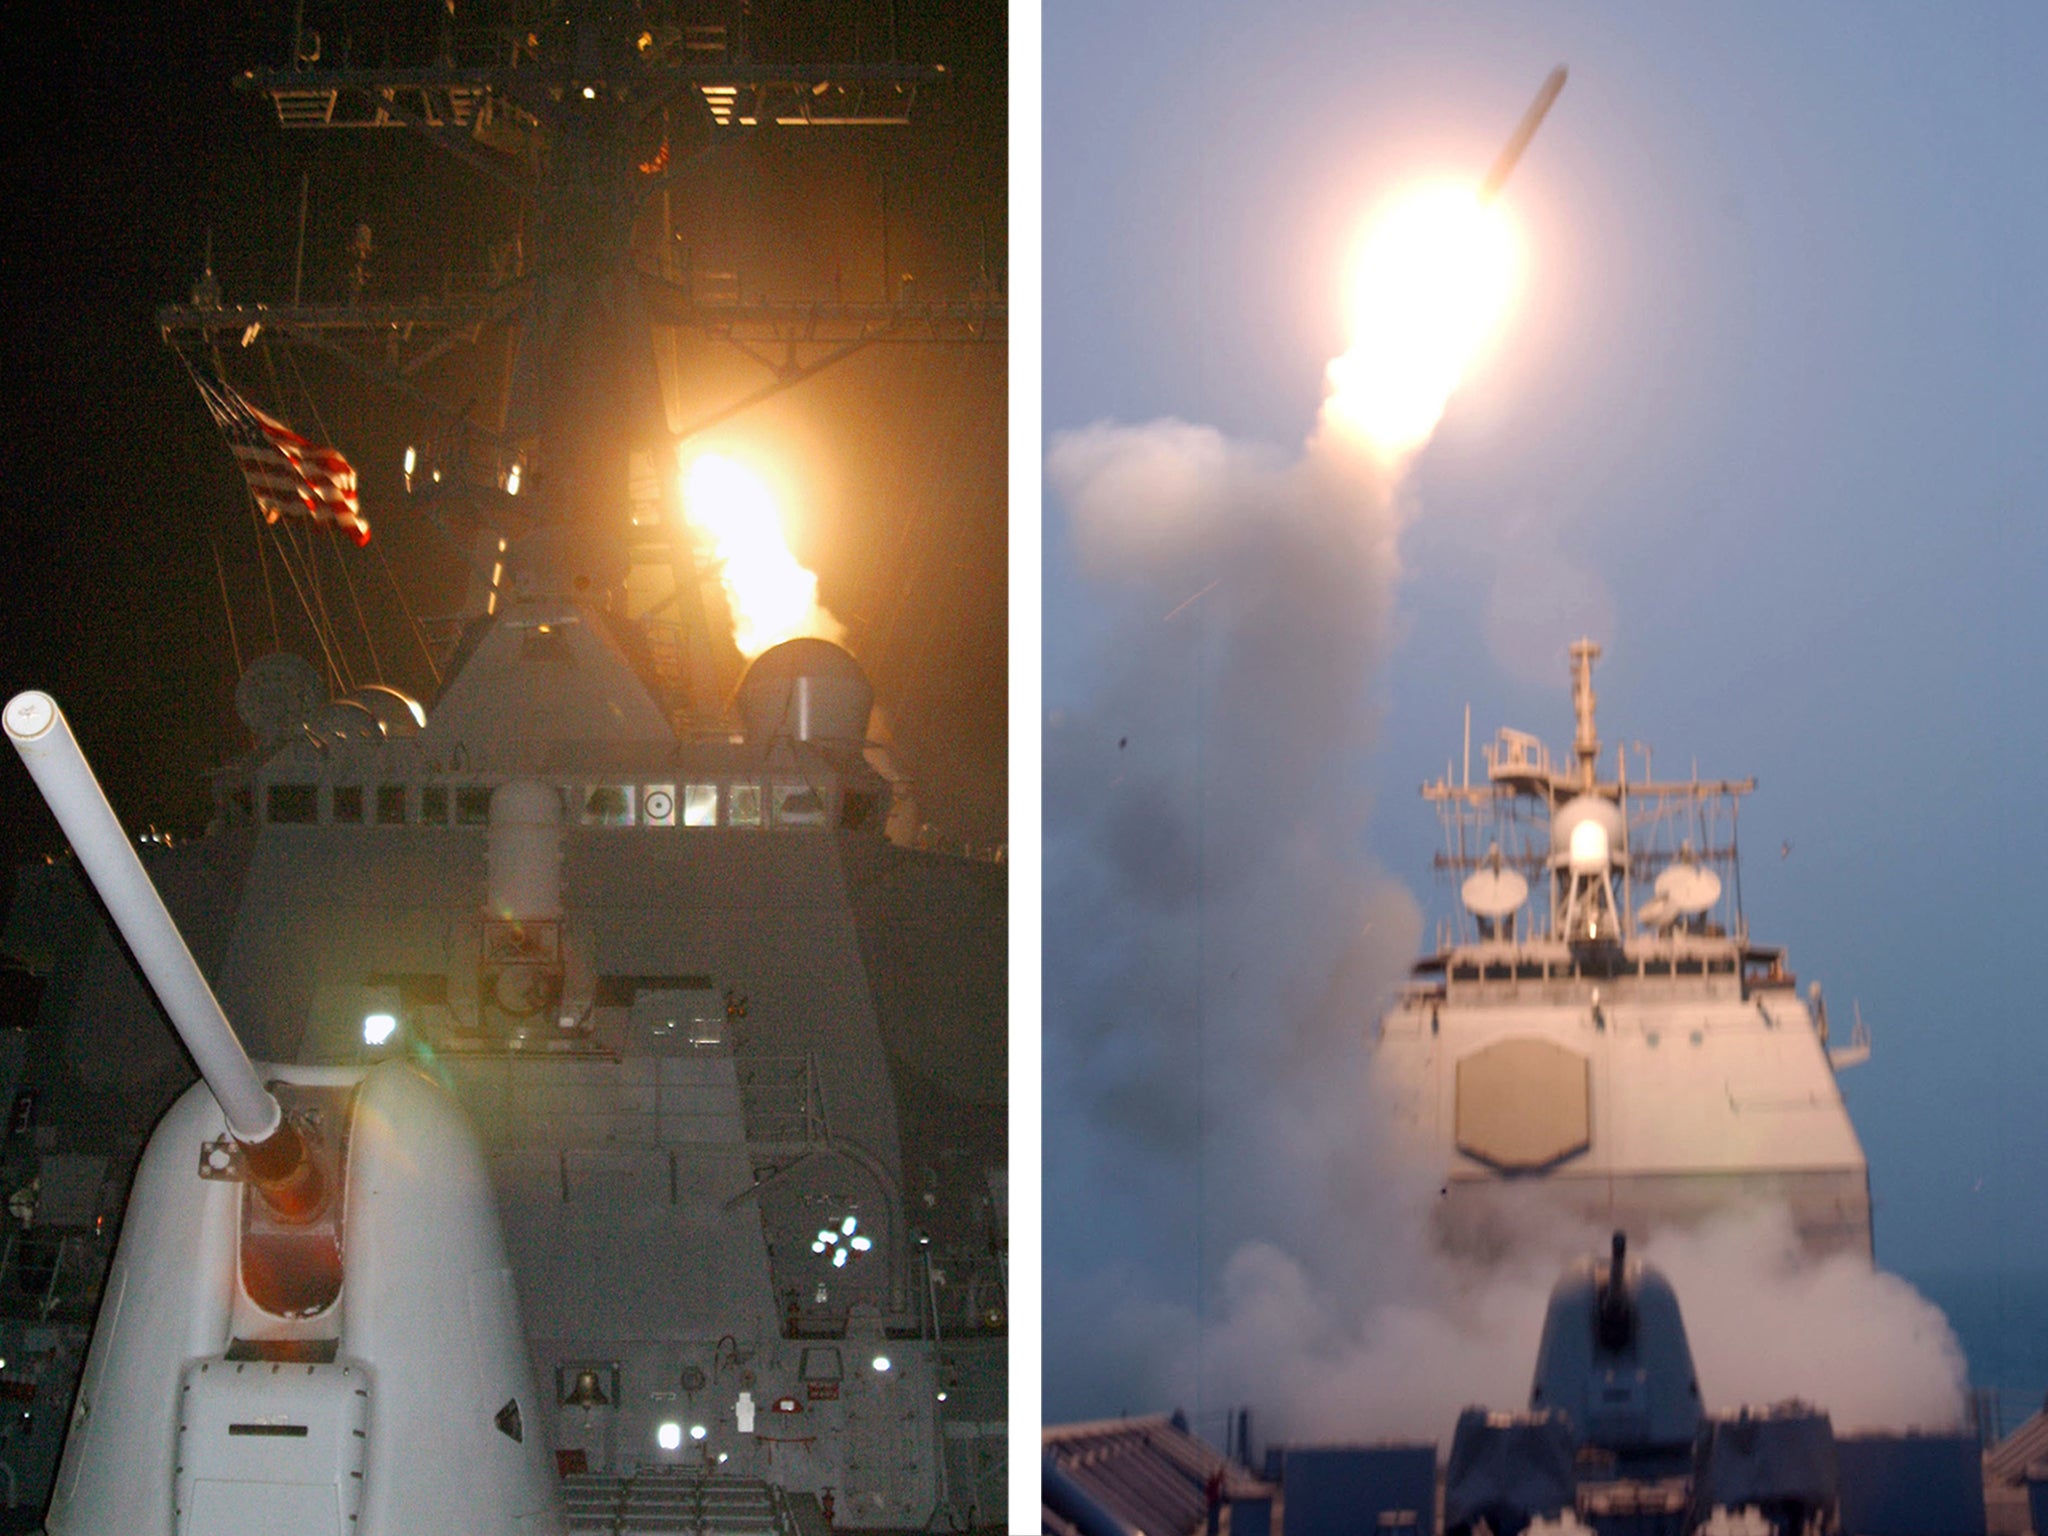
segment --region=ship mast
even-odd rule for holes
[[[906,127],[919,100],[949,82],[947,66],[896,58],[894,24],[869,26],[885,54],[818,63],[770,59],[746,8],[593,4],[570,0],[526,0],[489,11],[489,23],[457,24],[455,4],[418,62],[354,65],[346,39],[322,38],[298,8],[286,67],[245,71],[236,87],[266,99],[289,131],[384,131],[423,138],[503,194],[516,213],[489,273],[422,300],[381,301],[359,279],[375,248],[367,226],[358,229],[349,294],[321,302],[221,303],[217,294],[159,310],[159,329],[172,347],[216,350],[270,340],[320,353],[437,422],[409,488],[427,517],[461,509],[495,532],[558,524],[626,532],[635,570],[666,566],[674,575],[658,593],[642,584],[631,618],[656,618],[667,631],[655,653],[674,659],[676,694],[701,705],[729,694],[735,660],[703,609],[709,562],[674,516],[621,516],[648,482],[671,511],[675,445],[874,346],[1007,344],[1005,299],[985,287],[952,298],[909,297],[889,271],[873,292],[794,297],[744,293],[731,274],[697,274],[679,259],[677,217],[686,170],[767,132],[891,130]],[[742,355],[757,375],[688,417],[675,338],[686,331]],[[468,351],[499,379],[451,400],[427,383],[443,360]],[[487,556],[476,562],[471,614],[486,612],[503,568]],[[635,461],[662,466],[635,479]]]
[[[1592,666],[1602,652],[1600,646],[1588,638],[1582,638],[1572,644],[1569,650],[1575,723],[1574,749],[1581,788],[1592,789],[1595,781],[1600,744],[1595,718],[1596,697],[1592,685]]]
[[[1539,737],[1505,727],[1481,752],[1487,773],[1483,783],[1445,775],[1420,787],[1423,798],[1437,806],[1444,825],[1445,849],[1434,858],[1437,871],[1459,882],[1484,870],[1512,869],[1551,900],[1550,921],[1530,923],[1521,931],[1561,937],[1595,883],[1606,893],[1599,904],[1621,921],[1624,934],[1631,917],[1640,918],[1633,897],[1674,864],[1711,871],[1733,898],[1732,933],[1739,943],[1747,940],[1740,902],[1735,831],[1741,797],[1755,790],[1755,778],[1728,780],[1629,778],[1624,747],[1617,752],[1614,777],[1601,777],[1592,670],[1602,648],[1584,637],[1568,648],[1575,731],[1570,766],[1557,766]],[[1566,833],[1591,815],[1608,822],[1613,874],[1619,876],[1618,898],[1605,868],[1596,871],[1589,853],[1574,873],[1569,846],[1552,846],[1561,826]],[[1481,916],[1481,935],[1506,931],[1504,913]]]

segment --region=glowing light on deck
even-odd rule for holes
[[[1431,438],[1447,403],[1476,356],[1497,332],[1518,287],[1521,263],[1519,243],[1504,210],[1465,185],[1439,184],[1412,191],[1386,209],[1362,244],[1352,275],[1350,348],[1329,365],[1328,417],[1390,464],[1414,452]]]
[[[707,540],[732,612],[735,645],[749,659],[776,644],[799,635],[825,633],[827,626],[819,618],[816,575],[799,564],[785,541],[775,496],[759,475],[734,459],[708,452],[690,462],[683,474],[683,501],[686,520]]]

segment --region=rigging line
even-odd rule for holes
[[[329,628],[322,623],[317,601],[307,593],[313,582],[314,573],[306,569],[302,552],[298,550],[294,530],[284,519],[269,523],[269,529],[282,566],[292,581],[294,591],[300,601],[302,613],[320,649],[327,668],[327,681],[331,692],[342,692],[342,663]]]
[[[255,545],[262,577],[274,651],[282,651],[281,632],[267,554],[262,535],[263,515],[252,486],[248,486],[244,480],[252,519],[252,538]],[[174,346],[173,351],[195,386],[200,389],[203,398],[210,398],[197,370],[184,349]],[[225,375],[217,349],[213,353],[216,378],[225,383]],[[221,563],[217,544],[214,549],[217,571]],[[226,600],[224,576],[222,586],[224,604]],[[230,609],[229,618],[232,639],[232,614]],[[236,649],[239,663],[239,645]]]
[[[252,538],[258,554],[272,636],[274,653],[283,649],[276,602],[269,566],[269,559],[265,541],[262,515],[252,491],[248,497],[252,522]]]
[[[299,553],[291,535],[290,521],[282,514],[266,514],[258,504],[259,520],[270,532],[272,544],[300,602],[302,610],[328,662],[331,684],[338,688],[340,679],[329,636],[323,629],[314,603],[307,595],[307,587],[312,584],[317,592],[316,573],[309,569],[303,571],[306,581],[301,581],[302,570],[294,566],[292,556]],[[282,407],[282,388],[274,388],[270,403]],[[274,366],[270,370],[274,387],[278,383]]]
[[[325,525],[329,547],[340,570],[370,657],[372,671],[375,679],[380,684],[387,681],[375,639],[356,590],[345,553],[340,548],[336,526],[330,522]]]
[[[282,549],[289,551],[287,569],[294,569],[290,561],[296,559],[296,571],[306,578],[300,596],[308,621],[314,628],[329,662],[333,692],[342,692],[353,686],[350,668],[338,634],[327,611],[315,555],[318,550],[301,547],[296,519],[281,518],[272,526]]]
[[[329,520],[326,525],[330,550],[343,577],[364,643],[370,657],[372,671],[379,682],[385,681],[385,675],[375,638],[356,591],[346,555],[339,545],[335,524]],[[285,356],[293,378],[304,401],[319,440],[332,445],[334,437],[326,426],[316,398],[306,382],[294,353],[287,349]],[[336,645],[340,650],[340,638],[337,632]]]
[[[309,533],[304,546],[300,540],[301,530],[296,519],[281,519],[277,526],[284,532],[285,539],[306,575],[308,588],[312,594],[309,615],[324,631],[330,642],[337,665],[335,682],[337,692],[353,687],[353,679],[338,631],[329,612],[317,557],[317,547]]]
[[[338,663],[337,692],[353,691],[358,684],[340,635],[329,608],[318,560],[317,535],[313,527],[304,528],[305,544],[300,546],[301,529],[293,525],[289,531],[290,542],[309,573],[309,582],[318,610],[319,618],[332,642],[333,652]]]
[[[381,543],[374,545],[378,562],[398,601],[406,619],[419,645],[436,688],[440,687],[442,679],[423,628],[414,612],[392,570]]]
[[[340,674],[326,636],[317,623],[312,606],[307,600],[296,571],[286,553],[284,539],[279,538],[279,561],[299,598],[313,630],[315,640],[322,650],[323,658],[327,661],[330,681],[338,683]],[[271,533],[276,534],[278,525],[271,525]],[[253,491],[250,498],[254,506]],[[279,650],[283,646],[280,639]]]
[[[240,677],[245,670],[226,584],[222,559],[218,541],[209,534],[209,545],[215,567],[236,669],[236,677]]]

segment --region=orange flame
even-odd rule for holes
[[[707,540],[731,609],[736,647],[749,659],[780,642],[803,634],[836,638],[840,626],[817,603],[817,576],[797,562],[784,537],[776,498],[765,481],[749,467],[722,454],[706,453],[695,458],[684,471],[682,484],[685,519]]]

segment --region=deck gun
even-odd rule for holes
[[[402,1060],[366,1067],[260,1066],[249,1059],[104,795],[55,700],[30,690],[7,703],[3,725],[203,1078],[164,1115],[145,1150],[109,1275],[47,1517],[51,1536],[227,1536],[283,1530],[389,1536],[422,1531],[537,1536],[565,1529],[483,1150],[461,1109],[443,1088]]]

